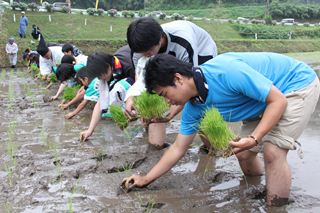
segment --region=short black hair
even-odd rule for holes
[[[63,53],[71,51],[72,55],[73,53],[73,49],[74,49],[73,45],[72,45],[68,43],[64,44],[62,47],[62,51]]]
[[[65,63],[72,64],[75,62],[76,62],[76,60],[74,56],[70,55],[64,55],[61,59],[61,64]]]
[[[148,93],[153,93],[154,89],[158,86],[164,87],[169,86],[175,86],[174,78],[176,73],[178,73],[189,78],[193,77],[192,64],[179,60],[173,56],[168,54],[159,54],[149,59],[147,63],[145,69],[146,69],[145,76],[145,82]]]
[[[113,55],[101,52],[98,52],[91,54],[88,58],[87,62],[88,72],[92,73],[93,76],[96,77],[100,78],[102,75],[103,74],[107,73],[107,69],[108,70],[110,66],[112,70],[114,66],[114,57]]]
[[[79,80],[80,78],[85,79],[83,78],[88,78],[88,84],[92,83],[90,82],[96,77],[93,77],[86,66],[85,66],[81,68],[80,68],[76,74],[75,77],[77,81],[81,84],[80,80]]]
[[[143,17],[131,22],[127,30],[127,40],[130,47],[133,52],[142,53],[140,52],[145,52],[149,50],[154,46],[158,44],[159,44],[161,37],[163,33],[163,30],[160,25],[156,20],[151,17]]]
[[[63,82],[70,79],[70,78],[74,77],[76,73],[74,69],[74,66],[72,64],[64,63],[62,64],[60,64],[57,69],[56,73],[57,79],[61,82]]]

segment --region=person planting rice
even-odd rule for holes
[[[56,100],[59,96],[64,91],[65,87],[69,86],[70,87],[74,86],[76,83],[75,79],[74,79],[76,74],[81,68],[85,66],[84,64],[74,64],[75,60],[73,56],[67,55],[66,55],[62,57],[61,61],[64,62],[57,67],[57,69],[53,69],[56,75],[58,80],[61,82],[59,87],[58,90],[55,95],[50,98],[50,100]]]
[[[215,107],[223,117],[225,121],[233,122],[242,121],[240,141],[229,141],[245,175],[259,176],[265,174],[267,194],[266,201],[268,205],[280,205],[287,203],[291,186],[291,174],[287,159],[287,151],[299,148],[298,139],[309,120],[319,98],[320,88],[319,80],[312,69],[304,63],[286,56],[274,53],[224,53],[198,67],[194,67],[169,55],[163,54],[156,55],[147,63],[145,77],[146,87],[149,92],[154,92],[166,98],[170,104],[184,105],[179,133],[174,143],[164,154],[160,160],[145,176],[135,175],[125,178],[123,182],[126,187],[132,183],[131,187],[142,187],[151,183],[171,169],[186,152],[195,136],[204,113],[209,108]],[[257,157],[258,152],[263,152],[264,161]]]
[[[82,86],[77,93],[77,95],[70,101],[68,103],[59,105],[62,109],[65,109],[79,102],[80,102],[76,109],[74,111],[70,112],[64,116],[66,119],[70,119],[76,115],[86,106],[89,101],[97,102],[99,98],[99,89],[98,91],[99,86],[99,82],[98,78],[93,78],[87,70],[87,67],[83,67],[76,73],[75,78]]]
[[[134,82],[134,72],[130,55],[130,49],[128,46],[124,46],[117,51],[114,56],[109,54],[103,53],[95,53],[89,56],[88,61],[88,69],[92,74],[100,80],[99,87],[100,95],[99,100],[95,106],[92,115],[91,121],[88,129],[80,133],[80,139],[84,141],[91,136],[101,117],[102,116],[110,117],[109,106],[113,104],[123,107],[124,103],[124,99],[128,90]]]
[[[139,69],[143,73],[144,64],[147,58],[159,53],[164,53],[172,55],[178,59],[192,64],[197,66],[214,57],[217,55],[217,48],[215,43],[209,34],[203,29],[191,22],[179,20],[160,25],[156,20],[150,17],[143,17],[132,22],[127,29],[127,40],[132,52],[132,59],[136,68],[137,75]],[[149,124],[149,134],[154,136],[149,136],[149,143],[153,144],[160,148],[166,147],[165,140],[165,136],[166,122],[170,121],[174,116],[180,112],[183,106],[178,106],[172,105],[166,118],[162,118],[161,121]],[[136,110],[134,107],[134,96],[139,96],[145,89],[143,75],[141,75],[141,80],[136,80],[136,84],[130,89],[126,98],[126,111],[128,116],[132,117],[136,117]]]
[[[38,52],[40,56],[39,61],[40,74],[42,75],[42,79],[45,80],[49,77],[54,67],[58,66],[61,62],[61,60],[64,55],[62,52],[62,47],[60,46],[52,46],[48,47],[46,44],[44,39],[42,35],[40,35],[40,40],[37,48],[37,52]]]

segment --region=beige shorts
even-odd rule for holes
[[[291,92],[286,94],[287,102],[287,107],[284,113],[276,126],[266,135],[262,139],[259,143],[259,145],[251,149],[251,151],[256,152],[261,152],[263,149],[263,145],[266,141],[276,145],[281,148],[289,150],[293,150],[298,148],[299,144],[297,140],[307,125],[309,121],[311,116],[314,111],[318,101],[320,92],[320,85],[319,80],[317,77],[313,82],[306,87],[296,91]],[[260,120],[256,119],[255,121],[243,121],[241,127],[241,131],[240,135],[243,137],[250,135],[258,124]]]

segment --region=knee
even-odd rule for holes
[[[252,154],[247,151],[242,151],[244,152],[241,152],[237,154],[236,155],[237,158],[239,162],[244,162],[250,160],[252,158]]]
[[[286,156],[287,150],[284,150],[278,147],[277,146],[270,143],[269,143],[264,146],[264,151],[263,153],[264,157],[264,161],[266,165],[281,161],[286,159]]]

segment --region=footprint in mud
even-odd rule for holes
[[[162,208],[165,204],[166,203],[161,203],[147,202],[146,204],[142,204],[141,207],[148,209],[158,209]]]
[[[51,102],[51,97],[49,96],[43,96],[43,100],[45,104],[46,103]]]

